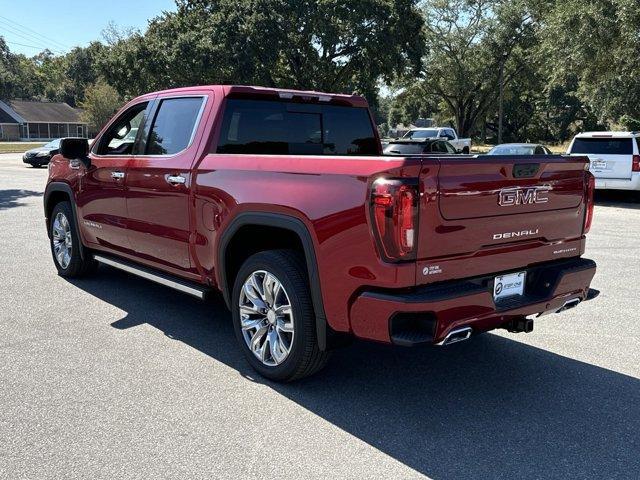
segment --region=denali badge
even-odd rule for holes
[[[499,190],[499,195],[498,204],[501,206],[507,206],[533,204],[548,203],[548,198],[544,194],[552,189],[548,184],[547,186],[527,187],[518,187]]]
[[[102,225],[99,224],[91,221],[85,220],[83,222],[85,226],[90,227],[96,228],[98,229],[102,229]]]
[[[537,235],[539,232],[539,228],[534,230],[527,230],[511,232],[498,233],[493,235],[493,240],[506,239],[521,237]]]

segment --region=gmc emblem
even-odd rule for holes
[[[501,206],[506,206],[536,204],[547,203],[549,199],[545,195],[552,188],[549,186],[539,186],[535,187],[518,187],[499,190],[499,195],[498,204]]]

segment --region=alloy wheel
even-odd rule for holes
[[[66,269],[70,265],[72,254],[72,237],[70,224],[63,212],[58,212],[54,220],[52,228],[52,237],[54,253],[56,259],[59,265],[62,269]]]
[[[276,366],[284,362],[290,354],[294,337],[294,321],[292,309],[288,294],[280,281],[274,274],[264,270],[257,270],[248,276],[243,285],[240,294],[239,303],[241,331],[246,344],[255,357],[267,366]]]

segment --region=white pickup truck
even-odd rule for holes
[[[640,132],[620,132],[608,131],[606,132],[587,132],[576,135],[570,145],[567,152],[571,155],[586,156],[590,159],[590,170],[595,177],[597,189],[612,189],[640,191]]]
[[[446,139],[454,147],[458,153],[469,154],[471,150],[471,138],[459,138],[455,129],[447,127],[431,127],[429,128],[414,128],[409,131],[402,137],[408,139],[438,138]]]

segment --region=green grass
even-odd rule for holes
[[[42,146],[45,142],[40,142],[36,143],[32,142],[7,143],[0,142],[0,154],[5,153],[23,153],[28,150]]]

